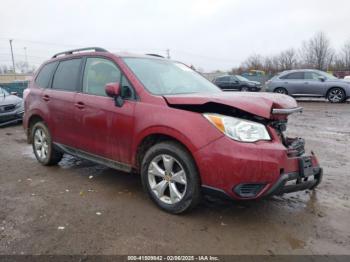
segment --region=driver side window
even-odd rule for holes
[[[107,59],[101,58],[87,58],[87,59],[84,71],[83,86],[83,92],[89,94],[103,96],[107,96],[105,92],[105,84],[115,82],[120,83],[121,73],[117,66],[111,61]]]

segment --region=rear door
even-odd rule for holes
[[[66,60],[60,61],[53,76],[51,83],[51,87],[44,90],[42,94],[42,98],[48,106],[50,121],[51,124],[50,129],[54,141],[61,144],[72,147],[77,147],[78,126],[74,116],[74,99],[80,83],[80,75],[82,58],[75,58]]]
[[[225,76],[218,78],[216,82],[214,83],[222,89],[225,90],[231,90],[231,81],[230,76]]]
[[[306,80],[305,82],[304,76],[304,72],[293,72],[279,78],[282,80],[282,85],[287,89],[288,93],[289,94],[294,95],[299,94],[303,94],[303,92],[308,84]]]
[[[124,163],[130,163],[130,153],[134,121],[135,94],[134,90],[127,79],[123,75],[117,65],[111,60],[101,57],[87,57],[83,76],[82,92],[77,94],[75,98],[75,105],[76,103],[75,113],[79,127],[80,136],[78,148],[88,153]],[[107,96],[105,92],[105,85],[112,82],[117,82],[121,84],[121,88],[124,95],[125,104],[121,107],[117,107],[113,98]]]

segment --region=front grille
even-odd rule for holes
[[[15,109],[15,105],[3,105],[5,106],[0,106],[0,113],[2,112],[6,112],[13,111]]]
[[[259,184],[255,183],[257,184],[241,184],[239,185],[234,188],[234,192],[239,196],[243,198],[251,198],[257,196],[262,189],[264,188],[265,184]]]

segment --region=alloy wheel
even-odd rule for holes
[[[161,201],[167,204],[174,204],[182,200],[186,192],[187,186],[187,180],[186,173],[184,169],[180,163],[174,157],[165,154],[161,154],[153,158],[149,165],[148,170],[148,179],[149,185],[152,191],[157,198]]]
[[[287,94],[287,91],[283,88],[277,88],[275,91],[275,93],[283,94]]]
[[[331,102],[336,103],[338,103],[342,101],[344,97],[344,94],[342,90],[338,88],[336,88],[332,89],[329,93],[328,98]]]
[[[42,128],[38,128],[35,130],[34,137],[34,149],[36,154],[39,159],[43,161],[47,158],[48,154],[48,150],[49,146],[46,133],[44,131]]]

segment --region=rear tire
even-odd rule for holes
[[[284,88],[281,87],[277,88],[274,90],[274,93],[276,93],[288,95],[288,91]]]
[[[346,97],[345,92],[342,88],[336,87],[330,89],[327,94],[327,99],[332,103],[341,103],[345,101]]]
[[[157,144],[151,147],[146,153],[142,161],[141,170],[141,177],[144,190],[146,191],[154,203],[160,208],[172,214],[178,214],[192,209],[199,203],[201,195],[200,192],[200,184],[199,175],[193,159],[189,152],[181,145],[175,142],[169,141],[165,141]]]
[[[243,92],[249,92],[250,91],[248,87],[246,86],[242,86],[240,91]]]
[[[42,122],[38,122],[33,125],[31,132],[31,138],[33,151],[35,156],[39,163],[45,166],[55,165],[62,159],[63,153],[57,150],[53,145],[51,136],[49,130],[46,125]]]

